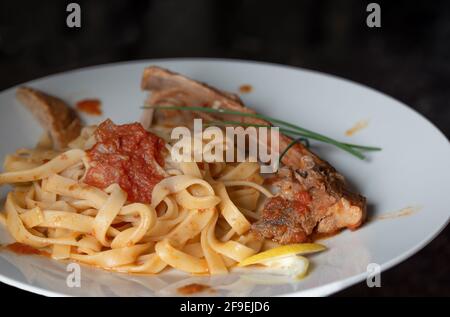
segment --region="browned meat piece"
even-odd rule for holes
[[[258,222],[253,225],[253,229],[266,238],[272,239],[282,244],[294,243],[307,240],[308,238],[308,231],[312,231],[316,224],[313,214],[309,212],[306,206],[296,199],[289,200],[285,199],[281,196],[275,196],[267,201],[264,207],[264,220]]]
[[[273,198],[266,201],[262,214],[262,218],[253,225],[252,229],[262,237],[269,238],[284,244],[306,241],[313,232],[326,233],[333,233],[345,228],[356,229],[364,222],[366,214],[366,201],[364,197],[349,190],[343,177],[327,162],[321,159],[299,142],[291,148],[283,158],[284,167],[274,176],[273,183],[280,188],[280,193]],[[144,71],[141,87],[152,92],[148,101],[149,105],[169,105],[210,107],[227,109],[250,113],[255,112],[244,106],[239,98],[183,76],[158,67],[149,67]],[[222,119],[237,121],[244,123],[265,124],[270,124],[262,119],[227,115],[220,115],[198,112],[183,112],[171,110],[159,110],[155,113],[151,110],[147,110],[146,120],[148,124],[153,120],[160,124],[170,125],[174,126],[188,122],[194,117],[198,117],[208,120],[218,120]],[[292,141],[288,136],[280,135],[280,151],[284,150]],[[299,199],[299,195],[304,198],[307,193],[311,200]]]
[[[365,217],[365,197],[349,192],[344,186],[344,179],[334,171],[333,178],[328,176],[329,171],[321,171],[320,168],[314,169],[297,169],[290,167],[282,167],[275,176],[267,181],[279,188],[279,193],[273,198],[267,200],[262,213],[262,219],[253,225],[253,229],[262,236],[284,244],[301,242],[306,240],[313,232],[329,234],[337,232],[343,228],[355,229],[361,225]],[[279,223],[273,221],[277,214],[282,216],[283,222]],[[285,223],[295,224],[295,232],[288,226],[284,226]],[[336,185],[341,186],[336,192]],[[304,198],[307,192],[309,199]],[[336,180],[341,178],[341,184]],[[273,234],[274,230],[278,234]],[[300,239],[303,234],[304,238]]]
[[[239,97],[234,94],[222,91],[199,82],[190,79],[162,68],[152,66],[145,69],[143,75],[141,83],[141,88],[145,90],[150,90],[152,93],[147,103],[149,104],[189,106],[214,107],[222,107],[226,109],[233,109],[241,111],[247,111]],[[206,113],[195,113],[190,112],[173,110],[157,111],[153,118],[154,111],[151,109],[145,109],[141,121],[144,127],[148,128],[152,122],[171,126],[175,126],[183,124],[187,122],[191,122],[194,117],[212,121],[215,117]],[[232,119],[241,120],[241,117],[235,118],[227,116]]]
[[[81,122],[76,112],[60,99],[46,94],[40,91],[27,87],[21,87],[17,89],[16,96],[19,101],[27,107],[39,122],[43,128],[49,132],[56,148],[59,149],[66,147],[70,141],[79,136],[81,128]]]

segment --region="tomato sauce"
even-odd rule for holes
[[[44,255],[49,256],[48,252],[42,251],[40,250],[25,244],[17,242],[16,242],[6,246],[7,249],[17,254],[26,255]]]
[[[189,295],[205,291],[206,290],[210,289],[210,286],[196,283],[194,283],[192,284],[186,285],[177,289],[178,292],[183,295]]]
[[[293,205],[295,210],[299,213],[303,213],[309,210],[308,208],[308,204],[312,201],[312,199],[310,195],[307,191],[301,191],[297,193],[296,194],[292,202]]]
[[[96,130],[95,135],[97,142],[91,149],[87,151],[90,166],[86,174],[84,182],[90,185],[103,189],[116,182],[128,195],[128,201],[133,202],[137,202],[150,203],[152,191],[155,185],[163,179],[164,177],[158,169],[157,164],[162,167],[164,166],[165,143],[161,138],[147,131],[138,123],[120,125],[116,125],[110,120],[105,120]]]
[[[101,104],[100,100],[96,99],[86,99],[80,101],[76,103],[76,108],[80,111],[91,115],[98,116],[102,114],[101,105]]]
[[[252,92],[253,88],[251,85],[247,84],[243,85],[242,84],[239,88],[239,92],[245,94]]]

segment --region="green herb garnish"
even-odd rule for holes
[[[218,109],[202,107],[167,106],[145,106],[142,108],[152,108],[158,110],[175,110],[199,112],[213,113],[218,114],[233,115],[256,118],[270,122],[274,126],[278,126],[281,132],[290,135],[300,136],[303,138],[312,139],[333,145],[361,159],[365,159],[365,157],[360,151],[381,151],[379,147],[366,146],[341,142],[331,138],[285,121],[261,114],[251,113],[247,113],[233,110],[223,109]],[[207,124],[209,125],[232,125],[243,126],[266,127],[270,127],[270,125],[246,123],[242,123],[237,121],[215,121]],[[298,139],[292,141],[280,156],[280,160],[293,145],[299,141]]]

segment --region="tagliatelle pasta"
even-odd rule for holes
[[[166,158],[165,177],[152,188],[151,202],[129,201],[127,193],[117,182],[103,188],[86,184],[85,179],[87,172],[92,166],[87,151],[95,145],[94,127],[87,127],[82,130],[80,137],[71,143],[66,150],[54,151],[42,141],[34,150],[20,150],[5,159],[5,172],[0,174],[0,185],[10,184],[14,188],[7,195],[4,212],[0,214],[0,223],[5,225],[12,236],[17,242],[47,251],[54,259],[70,259],[105,269],[121,272],[156,274],[169,267],[189,273],[202,274],[225,274],[238,262],[260,251],[264,242],[250,232],[251,222],[258,217],[257,205],[261,194],[270,198],[272,193],[262,186],[258,163],[244,162],[238,164],[218,163],[172,162]]]
[[[366,216],[366,198],[349,190],[342,176],[328,163],[312,152],[299,141],[279,132],[303,138],[306,130],[309,138],[332,144],[360,158],[363,150],[380,150],[379,148],[343,143],[285,121],[259,114],[244,105],[238,96],[155,66],[144,69],[140,88],[151,92],[144,105],[144,111],[140,122],[116,125],[109,118],[96,126],[83,127],[77,113],[61,99],[29,87],[17,88],[17,98],[35,117],[46,132],[34,149],[20,149],[5,157],[0,184],[11,188],[0,211],[0,225],[5,226],[15,241],[6,248],[17,253],[46,254],[57,260],[71,260],[118,272],[148,274],[156,274],[171,268],[191,274],[225,274],[235,267],[253,263],[303,276],[308,267],[306,259],[298,257],[282,259],[286,254],[303,250],[298,245],[324,235],[335,234],[345,228],[354,230],[362,225]],[[277,245],[292,245],[285,249]]]

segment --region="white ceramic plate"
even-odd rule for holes
[[[426,119],[398,101],[364,86],[323,74],[294,68],[260,63],[226,60],[176,59],[170,60],[152,60],[93,67],[56,75],[33,81],[26,84],[73,102],[86,98],[100,98],[103,104],[104,116],[100,118],[85,117],[87,123],[95,123],[107,117],[118,123],[137,121],[146,94],[140,91],[140,78],[144,67],[154,64],[176,71],[228,91],[237,92],[239,85],[250,84],[254,91],[242,96],[245,103],[260,112],[293,122],[308,128],[347,142],[381,146],[383,151],[370,154],[368,160],[362,161],[329,145],[313,144],[313,149],[346,176],[350,183],[368,198],[370,221],[355,232],[346,231],[334,237],[322,241],[329,249],[325,252],[311,257],[313,267],[308,277],[302,281],[282,280],[263,275],[236,273],[218,277],[194,277],[172,271],[156,276],[125,275],[82,266],[81,275],[81,287],[68,287],[66,281],[69,274],[66,270],[67,263],[56,262],[43,257],[18,255],[5,251],[0,252],[0,281],[33,292],[48,295],[115,296],[150,296],[179,295],[177,289],[181,286],[193,283],[209,284],[214,291],[198,294],[208,296],[273,296],[277,295],[300,296],[321,296],[331,294],[367,278],[367,268],[370,263],[375,263],[385,270],[413,255],[433,239],[447,224],[450,213],[450,196],[448,182],[450,178],[450,145],[444,135]],[[19,147],[33,146],[42,131],[28,112],[14,100],[15,87],[0,93],[0,133],[1,137],[0,158]],[[345,136],[345,131],[361,120],[368,120],[368,126],[351,137]],[[4,243],[8,237],[3,227],[0,231],[0,241]],[[1,188],[3,197],[8,188]]]

